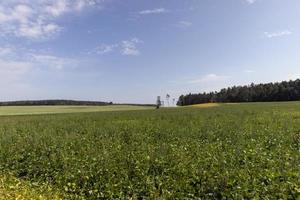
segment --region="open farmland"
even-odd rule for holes
[[[153,107],[149,106],[143,106],[121,105],[108,105],[106,106],[0,106],[0,116],[15,115],[23,115],[44,114],[48,114],[67,113],[71,113],[90,112],[94,112],[115,111],[119,111],[138,110],[153,109]]]
[[[121,112],[98,112],[42,115],[0,116],[0,196],[13,199],[17,197],[27,199],[31,198],[58,199],[232,199],[297,199],[300,193],[300,102],[286,103],[219,104],[212,106],[199,106],[154,110],[140,110]],[[36,113],[27,109],[24,113]]]

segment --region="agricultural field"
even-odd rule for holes
[[[119,111],[138,110],[153,109],[153,107],[149,106],[142,106],[120,105],[108,105],[106,106],[0,106],[0,116],[15,115],[24,115],[43,114],[47,114],[66,113],[70,113],[89,112],[94,112],[115,111]]]
[[[286,103],[217,104],[164,109],[135,110],[107,112],[93,112],[33,115],[0,116],[0,199],[138,199],[295,199],[300,198],[300,102]],[[37,113],[24,108],[23,114]]]

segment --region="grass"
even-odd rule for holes
[[[0,106],[0,116],[15,115],[23,115],[44,114],[49,114],[66,113],[70,113],[89,112],[119,111],[138,110],[153,109],[153,107],[149,106],[142,106],[120,105],[113,105],[111,106]]]
[[[118,111],[112,112],[74,113],[55,115],[0,116],[0,169],[3,176],[12,181],[0,181],[0,194],[23,194],[24,190],[29,192],[33,199],[41,197],[48,199],[56,198],[69,199],[253,199],[298,199],[300,192],[300,102],[286,103],[221,104],[209,108],[195,107],[190,107],[154,110],[134,110],[123,112]],[[17,182],[21,182],[20,187],[10,187]]]

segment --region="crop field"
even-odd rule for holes
[[[196,106],[154,110],[156,109],[106,112],[93,112],[41,115],[0,116],[0,199],[164,199],[300,199],[300,102],[287,103],[218,104],[213,106]],[[37,113],[26,108],[22,109],[22,113]]]
[[[66,113],[70,113],[89,112],[94,112],[115,111],[119,111],[138,110],[153,109],[153,107],[149,106],[142,106],[120,105],[111,105],[109,106],[0,106],[0,116],[15,115],[24,115],[43,114],[47,114]]]

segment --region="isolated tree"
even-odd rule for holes
[[[169,99],[170,99],[170,95],[168,93],[166,96],[166,100],[168,104],[168,108],[170,106]]]
[[[173,106],[175,106],[176,99],[174,97],[173,100]]]
[[[161,97],[159,95],[157,98],[156,104],[156,108],[159,109],[161,105]]]

